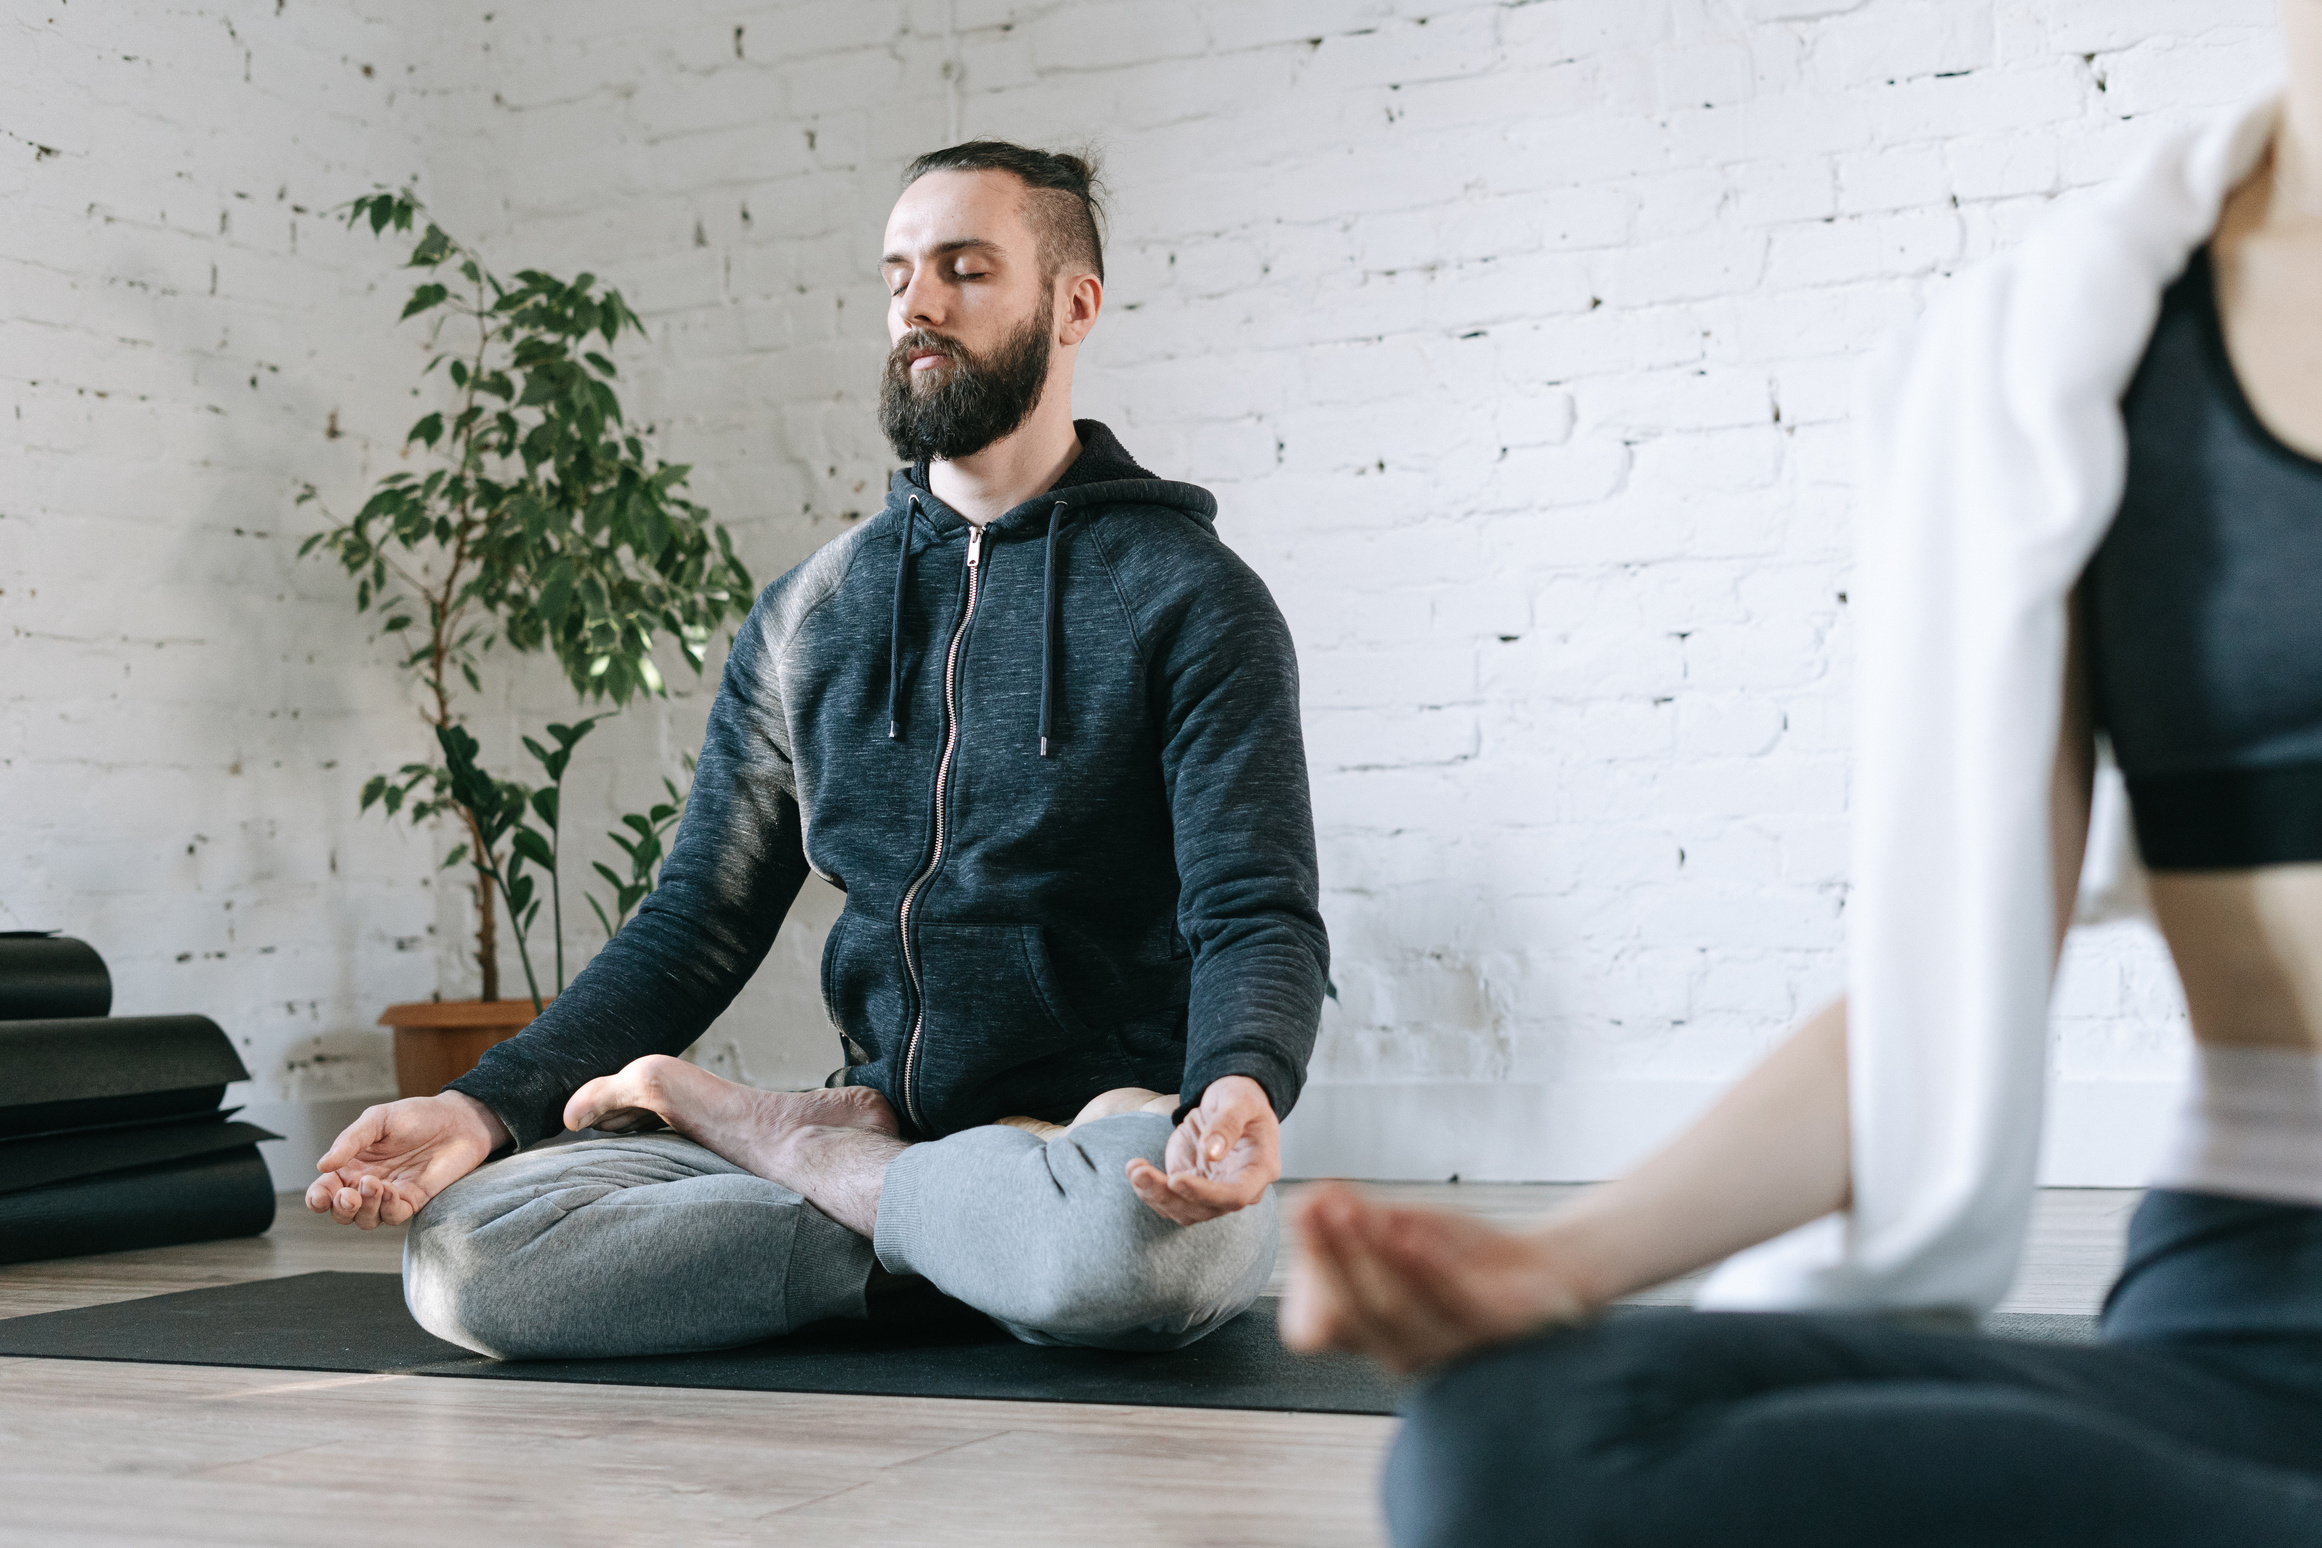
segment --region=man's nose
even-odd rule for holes
[[[923,275],[915,275],[906,288],[901,298],[901,314],[906,327],[939,327],[943,319],[942,287]]]

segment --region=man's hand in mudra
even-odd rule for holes
[[[1197,1107],[1173,1130],[1165,1153],[1166,1173],[1137,1157],[1126,1168],[1131,1187],[1148,1206],[1172,1222],[1189,1226],[1256,1204],[1281,1173],[1279,1123],[1265,1090],[1248,1076],[1230,1075],[1211,1082]]]
[[[306,1190],[308,1208],[364,1230],[405,1223],[441,1190],[471,1172],[511,1137],[491,1109],[463,1093],[446,1092],[432,1097],[406,1099],[367,1108],[317,1163],[322,1175]]]

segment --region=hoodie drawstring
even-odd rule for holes
[[[900,546],[894,592],[891,624],[889,702],[891,740],[900,740],[902,736],[903,690],[903,634],[905,606],[913,560],[913,541],[920,512],[919,500],[914,496],[909,499]]]
[[[1060,500],[1053,506],[1046,541],[1043,620],[1043,645],[1039,734],[1039,751],[1042,758],[1049,758],[1057,691],[1056,674],[1060,629],[1060,597],[1058,581],[1059,531],[1068,505]]]
[[[1039,756],[1052,757],[1061,649],[1061,596],[1059,582],[1060,530],[1069,505],[1059,500],[1052,508],[1045,546]],[[922,511],[915,496],[908,502],[896,573],[891,624],[889,698],[890,740],[903,740],[904,683],[903,648],[905,610],[914,557],[913,541]]]

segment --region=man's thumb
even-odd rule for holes
[[[379,1137],[384,1128],[381,1107],[367,1109],[337,1137],[333,1145],[317,1162],[318,1172],[334,1171],[353,1159],[363,1147]]]
[[[1209,1116],[1198,1132],[1199,1154],[1204,1161],[1212,1162],[1222,1161],[1240,1138],[1244,1125],[1240,1114],[1228,1109]]]

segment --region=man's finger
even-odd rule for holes
[[[1142,1202],[1166,1219],[1181,1225],[1190,1225],[1208,1217],[1172,1191],[1168,1177],[1141,1158],[1134,1158],[1127,1164],[1129,1182]]]
[[[351,1163],[363,1149],[381,1137],[384,1130],[383,1108],[375,1106],[366,1109],[338,1136],[333,1145],[317,1162],[318,1170],[326,1174]]]
[[[1224,1160],[1243,1136],[1246,1124],[1244,1115],[1235,1109],[1230,1108],[1214,1113],[1206,1113],[1199,1110],[1188,1118],[1201,1117],[1205,1119],[1197,1133],[1199,1142],[1198,1154],[1202,1162],[1213,1165]]]
[[[1249,1178],[1213,1179],[1197,1173],[1180,1173],[1167,1178],[1168,1189],[1180,1197],[1211,1208],[1221,1213],[1241,1209],[1256,1203],[1263,1194],[1265,1185]]]

